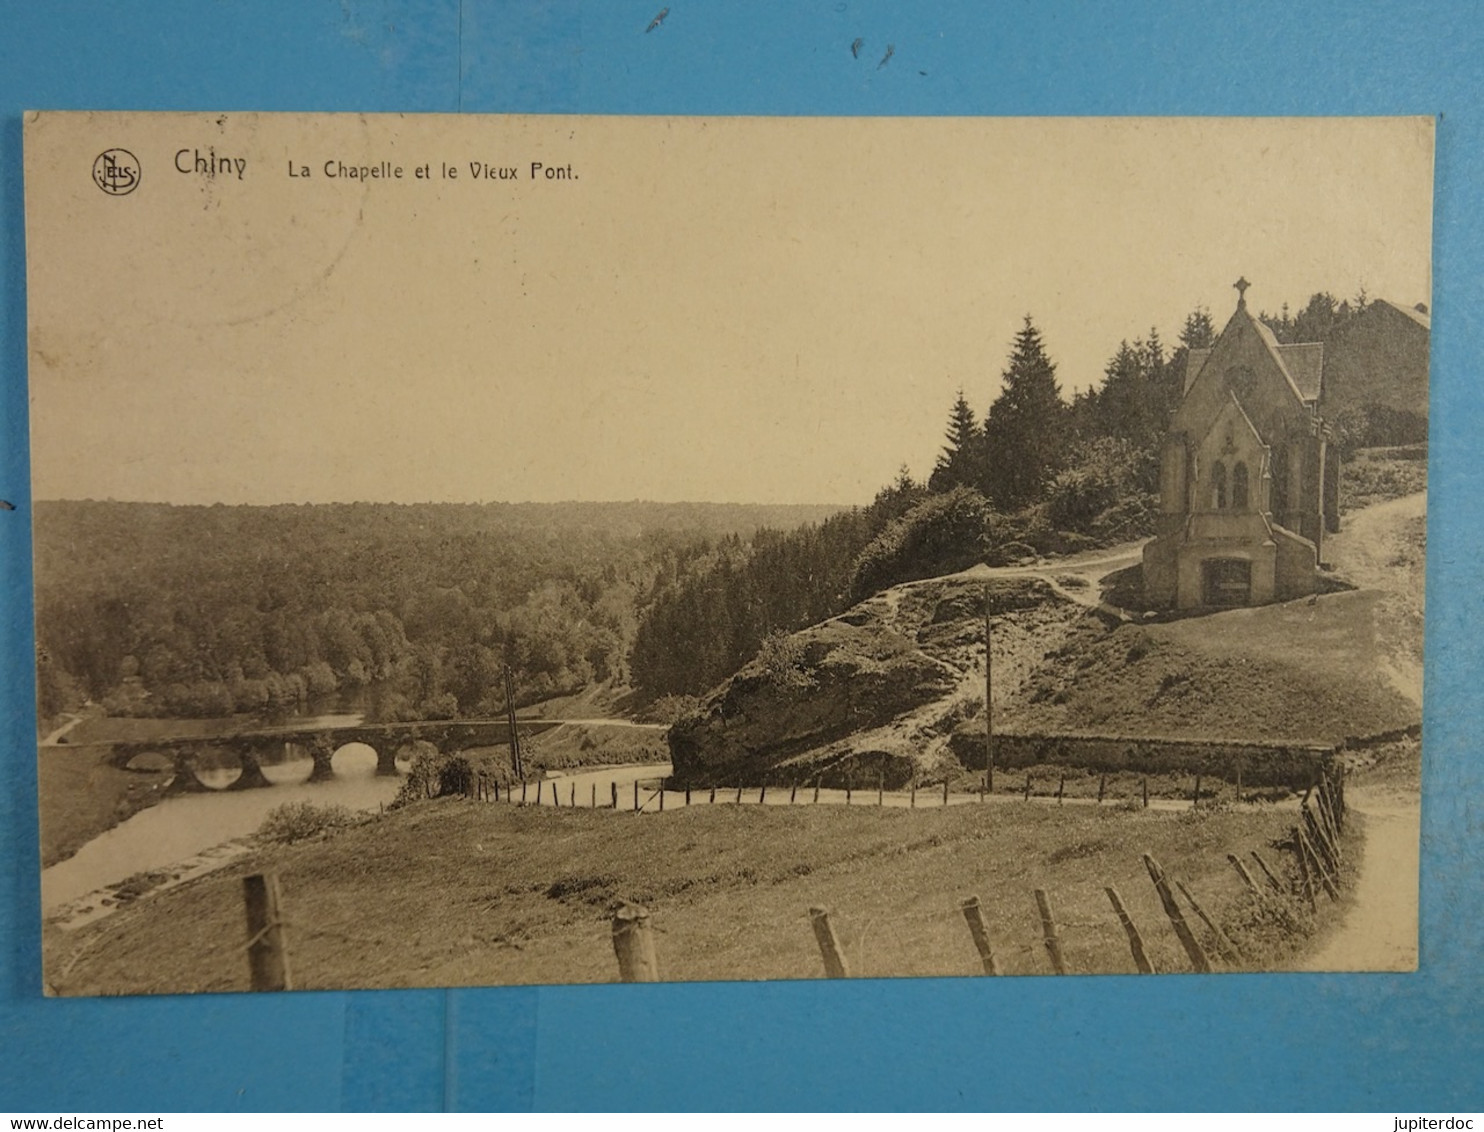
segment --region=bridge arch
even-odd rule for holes
[[[330,764],[335,777],[369,777],[380,773],[381,756],[375,748],[362,740],[352,740],[337,745],[330,757]]]

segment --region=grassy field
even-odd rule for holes
[[[147,899],[74,933],[49,929],[45,942],[50,985],[62,995],[245,990],[240,876],[273,869],[281,879],[295,984],[304,989],[614,981],[609,915],[619,901],[641,902],[653,911],[662,973],[674,980],[819,978],[823,971],[806,910],[827,906],[855,976],[974,975],[980,966],[958,906],[964,895],[979,895],[1004,973],[1048,973],[1033,891],[1047,889],[1073,973],[1134,971],[1129,948],[1102,888],[1120,889],[1158,971],[1189,970],[1139,857],[1149,851],[1189,887],[1248,955],[1238,966],[1280,967],[1314,926],[1301,914],[1298,935],[1279,934],[1247,895],[1225,855],[1259,849],[1275,865],[1282,855],[1268,843],[1289,828],[1294,814],[1278,810],[1177,812],[1116,807],[992,804],[913,811],[859,807],[700,806],[659,815],[523,808],[450,799],[413,805],[308,845],[267,848],[222,872]]]
[[[1383,666],[1394,639],[1386,632],[1386,593],[1371,590],[1325,594],[1316,599],[1225,611],[1150,625],[1124,625],[1109,633],[1089,618],[1078,637],[1054,652],[1000,717],[1009,730],[1084,732],[1242,740],[1296,740],[1330,742],[1407,727],[1420,721],[1420,706],[1395,688]]]

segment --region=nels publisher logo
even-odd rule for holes
[[[139,161],[130,151],[119,148],[111,148],[98,155],[93,164],[92,175],[94,182],[101,190],[110,195],[121,196],[131,193],[138,185],[141,173]]]

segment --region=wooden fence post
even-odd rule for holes
[[[1036,889],[1034,893],[1040,916],[1044,945],[1055,973],[1059,975],[1066,975],[1066,969],[1047,893],[1042,889]]]
[[[527,781],[522,777],[521,786],[521,800],[520,804],[523,806],[527,804]]]
[[[945,807],[949,805],[949,783],[946,778],[943,783],[943,804]]]
[[[1191,931],[1169,887],[1162,869],[1150,854],[1144,853],[1142,858],[1172,927],[1190,959],[1193,969],[1200,973],[1209,973],[1211,969],[1208,958],[1200,944]]]
[[[1142,802],[1143,808],[1148,809],[1149,803],[1147,776],[1142,779]]]
[[[818,907],[810,907],[809,912],[815,936],[821,951],[827,978],[848,978],[850,974],[829,918],[828,910]]]
[[[597,810],[596,793],[596,785],[595,781],[591,783],[591,788],[590,809]]]
[[[659,812],[664,812],[665,792],[664,783],[662,779],[658,793],[658,808]]]
[[[710,789],[709,800],[709,804],[715,805],[716,799],[716,787],[714,783]]]
[[[1062,804],[1063,800],[1065,780],[1065,775],[1060,775],[1059,780],[1056,797],[1058,805]]]
[[[1301,816],[1308,830],[1311,843],[1318,851],[1323,859],[1327,871],[1338,874],[1338,861],[1337,856],[1320,823],[1310,808],[1304,807],[1301,812]]]
[[[766,790],[766,781],[760,787],[759,805],[765,804]]]
[[[554,779],[551,784],[552,788],[552,800],[553,808],[560,808],[560,802],[559,800],[558,785]],[[538,803],[539,801],[539,785],[538,787]]]
[[[1327,790],[1321,790],[1316,795],[1318,816],[1332,845],[1337,862],[1343,861],[1343,853],[1340,843],[1339,832],[1330,803],[1327,796]]]
[[[1250,854],[1259,867],[1274,890],[1280,895],[1284,895],[1284,887],[1268,864],[1258,851],[1254,849]]]
[[[1236,766],[1236,800],[1239,805],[1243,800],[1243,768],[1242,761],[1239,759]]]
[[[1028,802],[1031,792],[1031,775],[1027,772],[1026,781],[1024,787],[1024,791],[1023,800]]]
[[[611,807],[614,811],[618,811],[618,789],[616,781],[610,781]]]
[[[743,789],[740,785],[736,793],[735,804],[739,805],[742,803]]]
[[[1192,807],[1194,809],[1199,807],[1200,801],[1200,797],[1201,775],[1199,771],[1195,774],[1195,782]]]
[[[570,807],[575,808],[575,799],[576,795],[575,790],[575,782],[570,784],[569,803]]]
[[[688,784],[685,789],[684,798],[684,805],[688,808],[691,804],[691,788]]]
[[[1263,895],[1252,876],[1240,859],[1233,853],[1228,853],[1228,859],[1235,869],[1251,894],[1259,897]]]
[[[1339,898],[1337,886],[1331,878],[1328,866],[1321,855],[1303,829],[1299,827],[1298,834],[1301,845],[1308,854],[1323,887],[1332,900],[1337,902]]]
[[[1321,817],[1326,821],[1332,833],[1338,834],[1338,827],[1334,820],[1332,785],[1329,772],[1326,770],[1321,776],[1316,793],[1316,798]]]
[[[1304,848],[1300,839],[1300,831],[1296,825],[1292,832],[1293,849],[1299,865],[1301,880],[1303,891],[1312,912],[1317,912],[1317,903],[1315,897],[1313,880]]]
[[[636,778],[633,783],[633,810],[636,814],[640,809],[639,784]]]
[[[789,804],[791,806],[795,804],[797,789],[797,781],[795,780],[791,785]]]
[[[1241,961],[1240,951],[1207,913],[1183,882],[1177,879],[1176,886],[1198,916],[1210,930],[1222,951],[1233,961]]]
[[[638,905],[624,904],[614,914],[612,920],[612,940],[619,967],[621,981],[627,983],[660,981],[648,909]]]
[[[986,975],[1000,975],[998,966],[992,951],[983,918],[981,904],[975,895],[961,901],[961,908]]]
[[[1151,974],[1156,972],[1145,951],[1140,933],[1128,913],[1116,888],[1107,885],[1105,892],[1127,936],[1132,955],[1137,969],[1140,973]]]
[[[846,804],[849,805],[852,803],[852,783],[850,779],[847,779],[846,790]]]
[[[248,937],[247,949],[250,977],[250,990],[255,991],[278,991],[291,989],[291,983],[277,875],[273,873],[248,875],[242,879]]]
[[[820,785],[821,779],[816,778],[816,781],[813,792],[813,803],[818,805],[820,793]]]
[[[910,785],[910,798],[909,807],[915,809],[916,790],[915,777]]]
[[[878,806],[884,806],[884,770],[878,776]]]
[[[1100,805],[1103,803],[1106,784],[1106,773],[1102,773],[1100,777],[1097,799],[1097,804]]]

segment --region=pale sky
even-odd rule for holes
[[[33,495],[183,502],[684,500],[863,504],[906,463],[920,477],[930,470],[959,387],[981,415],[991,402],[1023,315],[1034,316],[1066,395],[1095,383],[1118,342],[1157,329],[1171,346],[1188,311],[1205,303],[1220,328],[1236,302],[1230,283],[1245,274],[1253,308],[1300,305],[1317,289],[1429,304],[1433,133],[1430,119],[727,119],[294,115],[43,114],[25,125]],[[139,188],[109,196],[89,178],[95,156],[117,146],[137,156]],[[327,179],[324,162],[402,165],[403,180]],[[470,179],[470,161],[516,168],[516,181]],[[192,167],[214,153],[247,162],[207,176]],[[572,169],[577,179],[530,179],[530,162]]]

